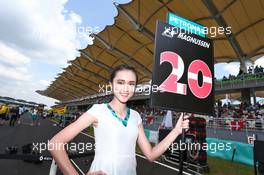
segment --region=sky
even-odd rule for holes
[[[114,18],[117,14],[117,10],[113,4],[114,1],[120,4],[131,2],[128,0],[98,0],[94,1],[76,0],[29,0],[22,0],[18,1],[14,0],[0,0],[0,69],[0,96],[6,96],[45,104],[49,106],[54,105],[55,99],[50,98],[37,94],[35,90],[45,90],[48,86],[55,78],[57,74],[63,72],[62,68],[67,67],[67,61],[75,59],[79,54],[77,50],[92,44],[92,38],[89,37],[89,32],[97,33],[103,30],[105,26],[114,24]],[[229,64],[221,63],[215,65],[215,77],[219,79],[224,76],[228,76],[229,74],[236,75],[239,69],[239,63],[231,63]],[[264,58],[256,62],[264,66]]]

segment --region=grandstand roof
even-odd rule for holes
[[[51,97],[61,101],[66,101],[80,98],[98,93],[99,88],[98,84],[107,84],[109,74],[112,68],[120,64],[125,63],[136,67],[139,77],[139,82],[149,81],[152,73],[153,54],[156,20],[166,21],[167,12],[172,12],[178,15],[201,24],[209,28],[222,26],[223,27],[231,27],[232,34],[217,34],[214,38],[212,34],[207,36],[214,41],[214,55],[215,63],[223,62],[240,61],[242,64],[246,60],[254,61],[264,55],[264,2],[260,0],[253,1],[229,0],[187,0],[183,1],[169,0],[133,0],[130,4],[120,5],[115,4],[118,10],[118,14],[115,18],[115,23],[111,26],[107,26],[103,31],[98,34],[94,35],[94,44],[88,46],[84,49],[80,50],[81,56],[70,62],[71,63],[50,85],[45,91],[36,91],[43,95]]]
[[[31,101],[27,101],[20,99],[15,99],[10,97],[6,97],[0,96],[0,105],[1,103],[8,104],[14,104],[18,105],[33,106],[37,106],[41,105],[45,106],[47,105],[43,104],[38,103],[40,104]]]

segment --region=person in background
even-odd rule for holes
[[[37,110],[37,114],[36,123],[37,126],[40,126],[40,117],[42,116],[42,112],[41,112]]]
[[[171,129],[173,127],[172,118],[172,111],[171,110],[167,110],[167,112],[163,119],[161,126],[161,128],[166,129]]]
[[[31,110],[32,122],[32,126],[36,126],[38,121],[37,122],[38,118],[37,109],[36,110],[35,108]]]
[[[9,117],[8,112],[9,114],[9,108],[8,104],[5,104],[1,106],[0,111],[0,115],[1,123],[0,124],[4,125],[8,123]]]
[[[21,122],[21,120],[20,119],[24,112],[24,110],[22,106],[20,104],[19,108],[19,112],[18,119],[17,123],[20,124]]]
[[[15,106],[11,108],[9,112],[11,118],[10,121],[9,126],[14,126],[16,121],[17,121],[19,114],[19,108],[16,106]]]

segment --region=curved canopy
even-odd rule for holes
[[[45,91],[36,91],[43,95],[51,97],[62,101],[66,101],[80,98],[95,94],[99,92],[103,84],[107,84],[110,71],[117,65],[125,63],[135,67],[139,76],[139,82],[149,81],[151,79],[154,48],[155,28],[157,20],[166,21],[167,12],[172,12],[178,15],[201,24],[211,30],[211,34],[206,36],[214,40],[214,55],[215,63],[222,62],[240,61],[242,65],[247,61],[254,61],[264,55],[264,1],[257,0],[252,3],[251,1],[233,0],[186,0],[182,1],[170,0],[135,0],[128,4],[122,5],[115,4],[119,14],[115,18],[115,23],[111,26],[107,26],[103,31],[98,34],[94,35],[95,39],[93,44],[80,51],[82,56],[76,58],[51,84]],[[232,34],[214,34],[215,27],[231,27]]]

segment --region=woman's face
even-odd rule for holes
[[[118,99],[121,103],[126,103],[134,94],[135,89],[136,85],[136,76],[134,72],[130,70],[122,70],[117,72],[115,77],[114,78],[112,83],[111,83],[114,95],[114,97]]]

